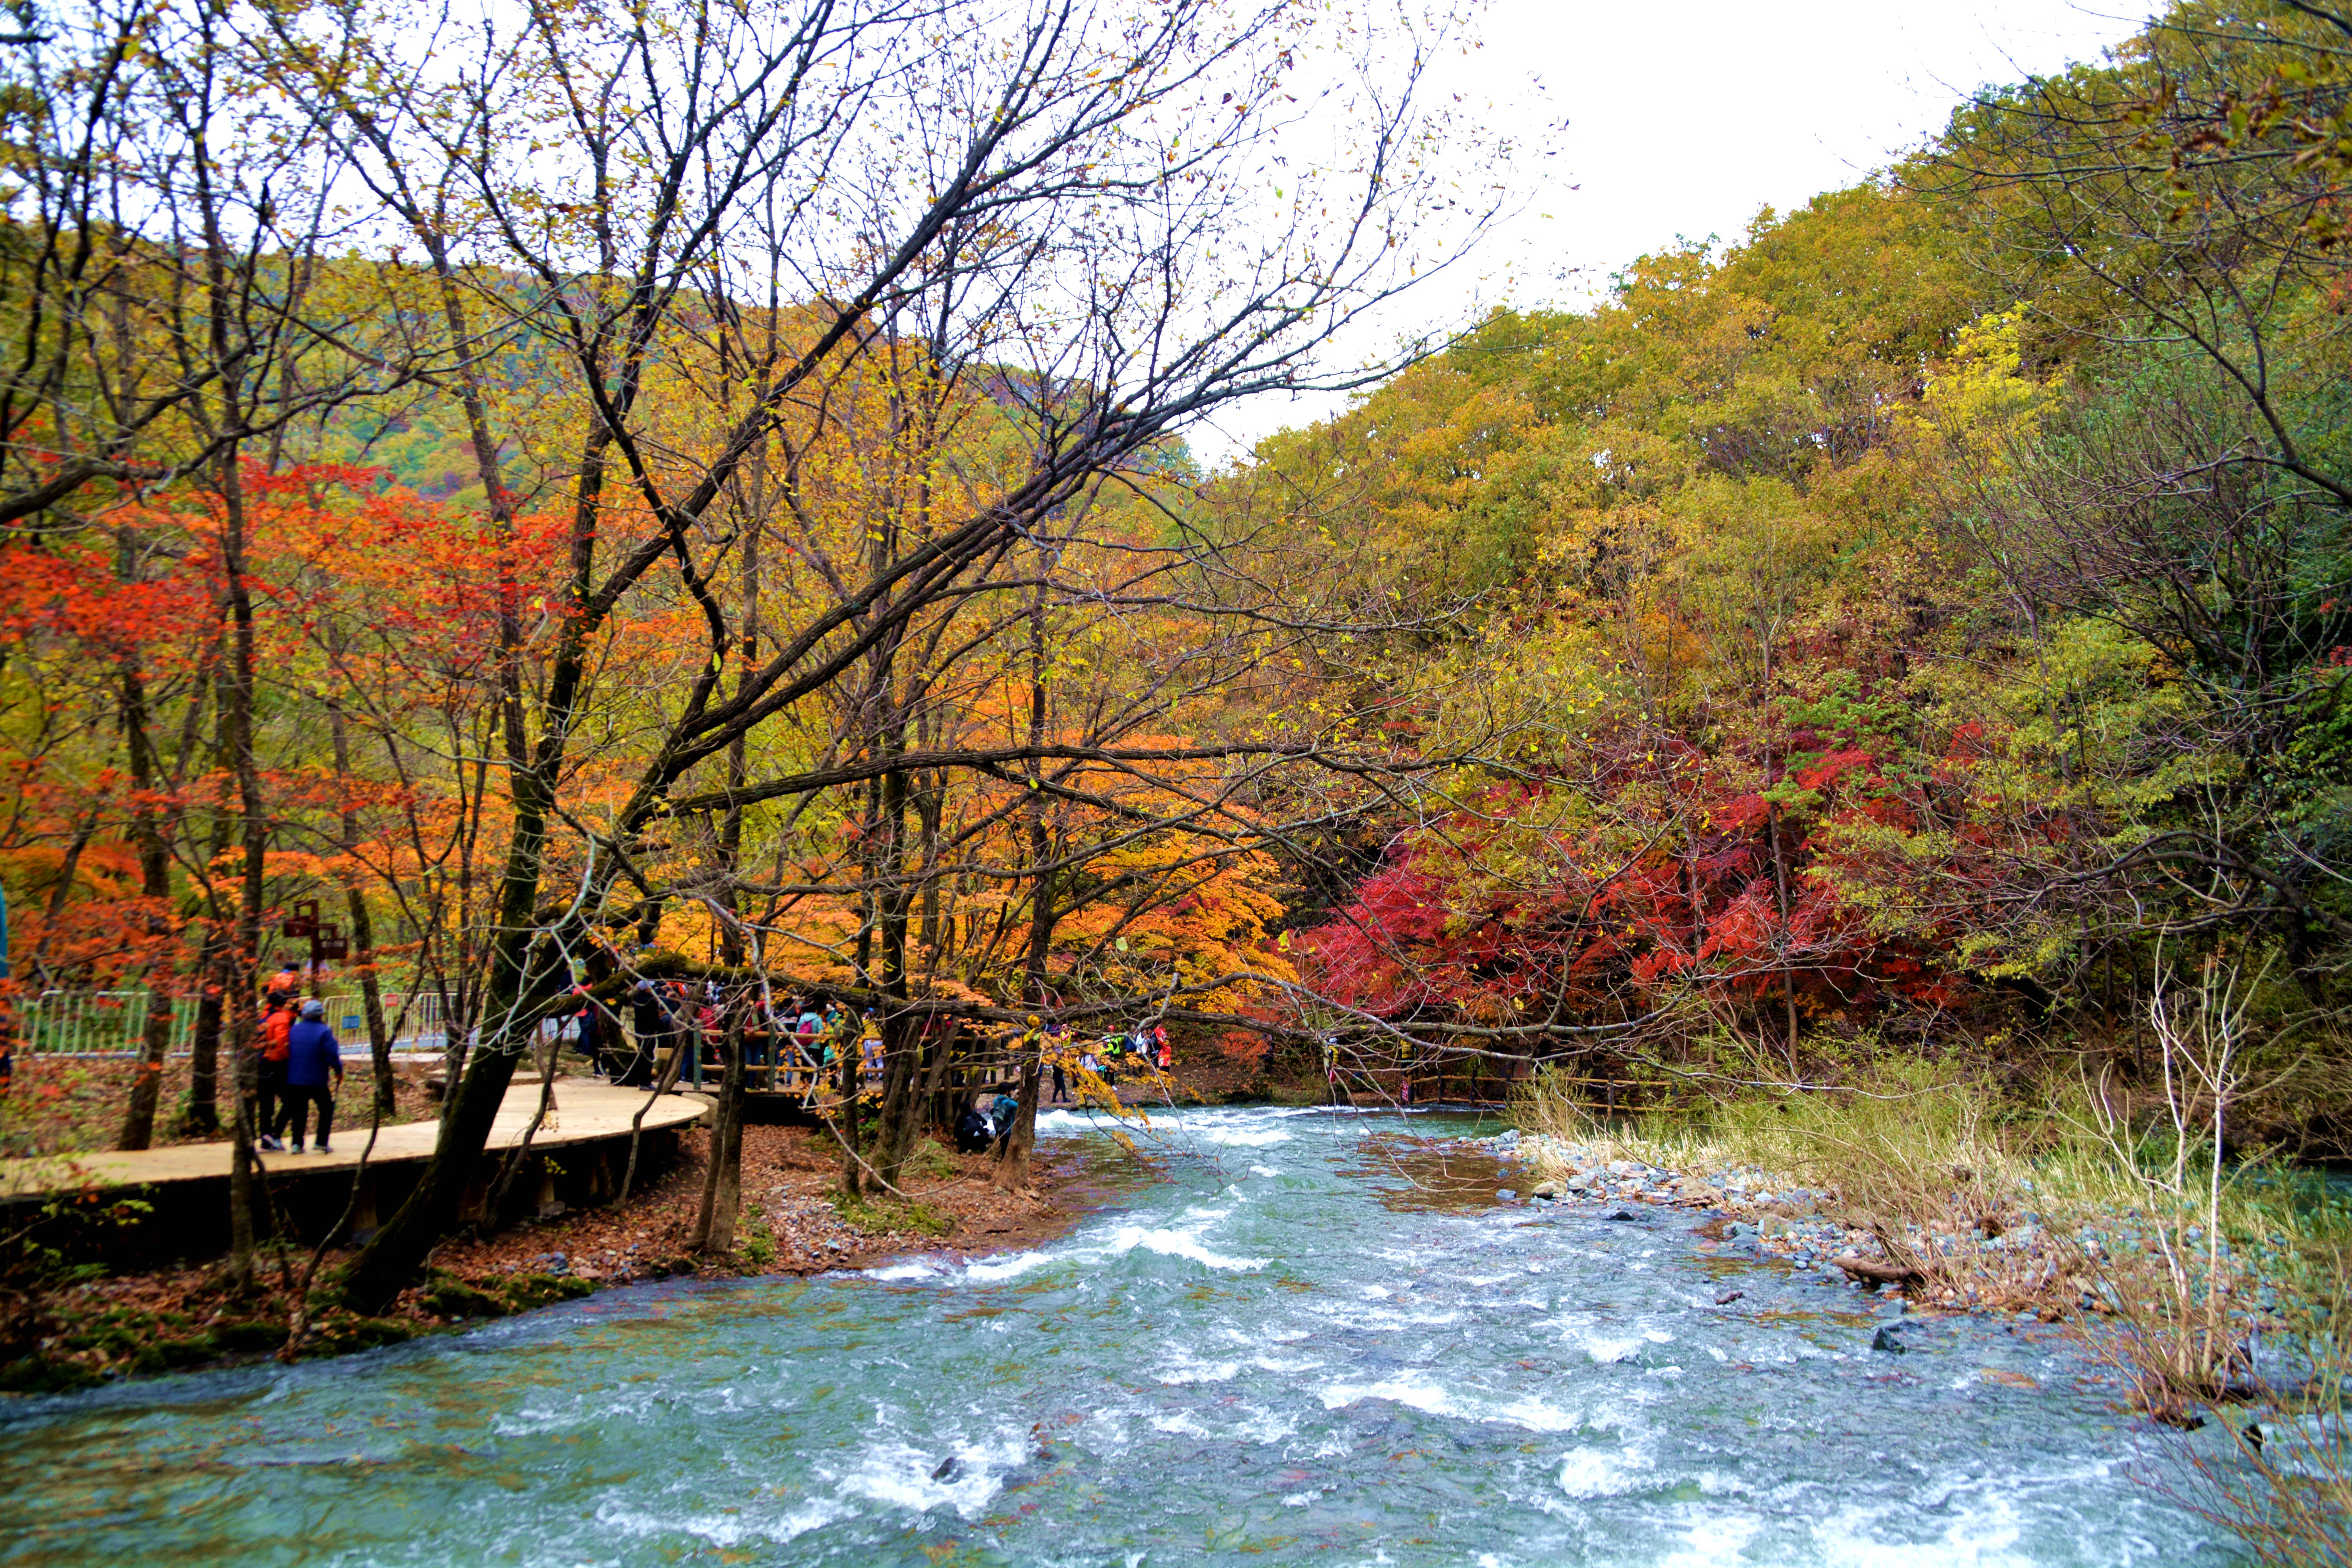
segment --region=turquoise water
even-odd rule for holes
[[[1327,1564],[2221,1564],[2233,1557],[2131,1473],[2150,1436],[2120,1422],[2089,1367],[2054,1330],[1943,1321],[1911,1354],[1872,1352],[1874,1303],[1847,1289],[1704,1247],[1685,1213],[1498,1205],[1495,1166],[1397,1136],[1461,1131],[1467,1123],[1281,1110],[1217,1110],[1161,1120],[1143,1146],[1160,1164],[1058,1244],[968,1265],[919,1262],[806,1281],[631,1288],[480,1330],[335,1362],[170,1379],[0,1410],[11,1485],[0,1498],[0,1560],[13,1563],[1144,1564],[1269,1562]],[[1123,1155],[1065,1112],[1043,1131],[1114,1175]]]

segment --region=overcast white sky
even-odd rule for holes
[[[1487,0],[1481,9],[1485,47],[1442,86],[1479,95],[1498,126],[1538,141],[1549,124],[1557,155],[1525,167],[1525,210],[1482,238],[1465,265],[1407,295],[1392,333],[1460,320],[1484,302],[1581,305],[1629,260],[1682,237],[1736,236],[1765,204],[1786,212],[1822,191],[1852,184],[1936,130],[1974,89],[2093,58],[2133,32],[2147,11],[2126,1],[2023,0],[1682,0],[1678,5],[1600,0]],[[1240,454],[1264,435],[1332,413],[1334,402],[1265,398],[1227,413],[1216,429],[1194,432],[1194,453],[1212,464]]]

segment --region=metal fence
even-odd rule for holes
[[[437,992],[416,994],[413,999],[401,993],[382,993],[381,1001],[385,1025],[399,1031],[391,1047],[394,1051],[443,1051],[446,1046],[446,1030],[443,1014],[443,996]],[[370,1046],[362,994],[356,992],[331,994],[325,997],[327,1020],[335,1029],[339,1042],[348,1054],[354,1047],[363,1055]]]
[[[17,1050],[26,1055],[99,1058],[134,1057],[141,1051],[152,996],[144,989],[111,991],[47,991],[17,1005]],[[399,1036],[392,1042],[394,1051],[436,1053],[446,1049],[446,1031],[439,993],[417,994],[403,1018],[403,994],[384,994],[382,1004],[387,1026],[398,1025]],[[363,1002],[360,992],[331,994],[323,998],[328,1021],[333,1027],[344,1054],[364,1056],[370,1048]],[[189,997],[167,1000],[173,1015],[169,1056],[191,1056],[197,1003]]]
[[[64,1056],[135,1056],[141,1048],[152,997],[147,990],[76,992],[51,990],[18,1005],[17,1049],[27,1054]],[[187,1055],[193,1035],[195,1004],[186,998],[168,1001],[173,1016],[170,1053]]]

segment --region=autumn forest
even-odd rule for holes
[[[458,1220],[467,1173],[543,1017],[651,974],[872,1012],[890,1062],[879,1103],[849,1115],[846,1183],[889,1185],[913,1145],[926,1053],[1045,1017],[1090,1035],[1150,1019],[1261,1085],[1321,1084],[1335,1062],[1361,1097],[1550,1080],[1607,1114],[1844,1085],[1967,1080],[2031,1102],[2056,1078],[2136,1092],[2165,1070],[2149,1004],[2193,990],[2240,1029],[2231,1138],[2308,1157],[2352,1153],[2352,1040],[2341,1024],[2352,943],[2352,18],[2323,5],[2183,0],[2107,61],[1981,91],[1937,136],[1864,184],[1633,258],[1590,309],[1499,308],[1367,365],[1350,349],[1477,216],[1511,202],[1514,150],[1416,94],[1425,36],[1304,6],[571,3],[421,26],[364,0],[215,8],[100,0],[33,13],[0,51],[0,789],[18,1116],[30,1116],[43,998],[143,995],[131,1086],[100,1145],[255,1135],[241,1115],[258,992],[301,909],[343,932],[387,1115],[404,1016],[431,997],[454,1072],[431,1173],[340,1278],[353,1302],[385,1301]],[[1211,464],[1186,439],[1222,408],[1297,391],[1345,395],[1339,413]],[[1030,1055],[1004,1180],[1025,1184],[1041,1068]]]

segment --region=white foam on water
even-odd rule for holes
[[[1204,1136],[1208,1142],[1218,1145],[1236,1147],[1260,1147],[1291,1141],[1292,1133],[1279,1129],[1229,1128],[1205,1129]]]
[[[1580,1334],[1572,1331],[1568,1337],[1570,1343],[1579,1343],[1589,1358],[1596,1364],[1613,1364],[1633,1361],[1643,1352],[1645,1342],[1643,1338],[1613,1338],[1594,1334]]]
[[[787,1542],[813,1530],[857,1515],[858,1509],[837,1499],[819,1497],[807,1500],[778,1517],[763,1517],[758,1510],[683,1514],[655,1509],[641,1509],[615,1500],[600,1505],[593,1514],[598,1524],[642,1538],[656,1538],[681,1532],[701,1539],[724,1551],[752,1542]]]
[[[1547,1432],[1577,1430],[1587,1423],[1579,1413],[1561,1409],[1532,1395],[1524,1395],[1496,1408],[1487,1419],[1518,1426],[1531,1431]]]
[[[1171,1385],[1198,1383],[1229,1381],[1236,1374],[1239,1363],[1235,1362],[1207,1363],[1189,1359],[1157,1371],[1152,1374],[1159,1383]]]
[[[1759,1521],[1747,1516],[1713,1514],[1690,1527],[1684,1536],[1685,1548],[1659,1561],[1658,1568],[1720,1568],[1724,1565],[1747,1561],[1745,1550],[1759,1530]]]
[[[1344,1408],[1367,1399],[1382,1399],[1434,1415],[1466,1416],[1453,1391],[1435,1383],[1410,1374],[1366,1384],[1342,1383],[1327,1385],[1319,1393],[1326,1410]]]
[[[1370,1384],[1334,1383],[1319,1391],[1326,1410],[1344,1408],[1365,1400],[1381,1399],[1434,1415],[1486,1424],[1516,1426],[1537,1433],[1574,1430],[1586,1424],[1581,1416],[1527,1394],[1498,1405],[1462,1389],[1436,1383],[1420,1374],[1408,1373]]]
[[[864,1277],[894,1282],[935,1281],[945,1284],[1003,1282],[1061,1262],[1095,1265],[1141,1249],[1163,1256],[1179,1257],[1218,1269],[1247,1272],[1264,1268],[1271,1259],[1230,1256],[1204,1246],[1200,1238],[1202,1233],[1232,1214],[1232,1207],[1211,1209],[1195,1206],[1185,1210],[1179,1224],[1171,1226],[1123,1225],[1095,1244],[1066,1247],[1052,1252],[1026,1251],[1008,1257],[969,1263],[958,1270],[943,1270],[925,1262],[914,1261],[864,1271]]]
[[[1253,1358],[1253,1364],[1263,1370],[1286,1373],[1294,1373],[1318,1369],[1327,1364],[1322,1359],[1310,1357],[1287,1359],[1261,1354]]]
[[[772,1538],[786,1543],[803,1533],[854,1516],[856,1510],[835,1499],[811,1499],[779,1521]]]
[[[588,1426],[597,1428],[613,1420],[646,1420],[654,1417],[659,1395],[649,1392],[639,1396],[608,1401],[590,1407],[584,1400],[573,1399],[562,1410],[541,1407],[530,1401],[520,1411],[495,1414],[490,1424],[492,1431],[501,1436],[524,1436]]]
[[[1299,1417],[1295,1414],[1244,1406],[1249,1415],[1234,1428],[1233,1435],[1263,1445],[1285,1441],[1297,1431]]]
[[[2001,1498],[1987,1498],[1959,1510],[1946,1527],[1940,1540],[1923,1542],[1882,1539],[1870,1531],[1883,1518],[1879,1510],[1846,1510],[1816,1521],[1812,1528],[1813,1562],[1836,1568],[2032,1568],[2035,1559],[2016,1551],[2021,1531],[2014,1510]]]
[[[967,1520],[984,1508],[1003,1488],[1002,1471],[1019,1460],[1024,1447],[1016,1440],[988,1446],[956,1445],[948,1451],[960,1464],[947,1479],[934,1478],[942,1456],[901,1442],[883,1440],[868,1443],[843,1470],[820,1469],[839,1498],[860,1497],[892,1507],[920,1512],[950,1508]]]
[[[1138,1226],[1122,1226],[1111,1235],[1106,1245],[1109,1256],[1122,1256],[1139,1247],[1160,1255],[1181,1258],[1215,1269],[1247,1272],[1264,1268],[1271,1259],[1242,1258],[1219,1253],[1202,1245],[1197,1236],[1198,1226],[1181,1230]]]
[[[1647,1483],[1651,1465],[1647,1459],[1633,1450],[1613,1450],[1581,1446],[1563,1455],[1557,1483],[1567,1495],[1582,1500],[1616,1496]]]
[[[1040,1252],[1029,1251],[1003,1259],[969,1264],[963,1271],[963,1279],[975,1282],[994,1282],[1017,1278],[1055,1262],[1051,1256]]]

